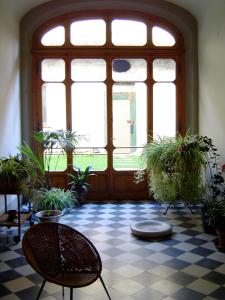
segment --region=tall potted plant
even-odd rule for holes
[[[71,203],[76,203],[77,194],[51,187],[50,172],[52,168],[53,156],[57,153],[57,158],[54,167],[56,169],[61,152],[74,151],[80,137],[74,132],[61,130],[57,131],[39,131],[34,134],[35,139],[43,149],[43,156],[39,156],[32,150],[30,146],[25,143],[19,146],[19,149],[26,159],[27,163],[27,169],[30,175],[29,190],[28,188],[29,197],[32,198],[33,206],[34,210],[48,210],[48,215],[50,210],[60,210],[71,205]]]
[[[43,156],[40,156],[35,153],[28,144],[25,143],[19,146],[18,148],[27,160],[28,170],[31,178],[31,182],[32,188],[41,188],[39,187],[50,189],[51,185],[50,174],[51,168],[56,169],[59,161],[60,156],[63,152],[72,151],[74,150],[80,138],[76,133],[71,131],[58,130],[56,131],[40,131],[34,133],[34,138],[39,144],[42,148]],[[57,151],[57,158],[53,167],[53,157]]]
[[[207,140],[201,136],[187,134],[183,137],[179,135],[173,138],[160,138],[157,140],[153,140],[149,143],[145,145],[142,156],[146,165],[149,181],[149,189],[152,196],[158,201],[168,203],[168,207],[176,201],[180,200],[184,202],[188,205],[200,200],[202,197],[204,186],[202,175],[202,171],[206,164],[206,160],[205,155],[208,150]]]

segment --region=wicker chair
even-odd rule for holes
[[[70,287],[70,299],[73,300],[73,288],[77,288],[87,286],[93,283],[99,278],[106,292],[109,299],[111,299],[103,280],[101,276],[102,266],[100,255],[92,243],[82,234],[76,230],[68,226],[59,223],[47,222],[45,223],[40,223],[31,227],[24,235],[22,243],[23,251],[26,258],[29,263],[44,279],[36,299],[40,299],[39,298],[46,282],[46,281],[63,286],[63,295],[64,293],[64,287]]]

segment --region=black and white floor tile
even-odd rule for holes
[[[68,214],[63,216],[60,222],[73,227],[85,234],[93,242],[100,253],[103,264],[103,271],[102,276],[107,286],[113,300],[172,300],[176,299],[189,300],[195,300],[202,299],[206,300],[225,299],[225,253],[219,252],[214,245],[215,236],[203,233],[202,224],[199,208],[194,209],[194,215],[182,205],[170,209],[166,216],[162,215],[166,208],[150,202],[132,202],[128,203],[86,204],[73,210]],[[21,243],[15,244],[12,238],[16,232],[17,228],[0,228],[0,300],[31,300],[36,298],[42,279],[28,264],[25,259],[21,247]],[[165,241],[149,241],[138,239],[131,234],[130,226],[136,222],[150,219],[163,220],[171,224],[173,228],[173,236]],[[87,287],[74,290],[74,299],[81,300],[101,300],[108,299],[99,281]],[[48,283],[45,287],[41,298],[47,300],[63,299],[61,287]],[[65,289],[65,299],[69,299],[69,291]],[[28,228],[28,224],[23,226],[23,232]]]

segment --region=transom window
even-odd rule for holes
[[[77,46],[103,46],[108,42],[115,46],[144,46],[169,47],[176,45],[176,38],[173,33],[166,29],[157,25],[158,26],[148,26],[147,22],[125,19],[116,19],[112,19],[109,25],[104,19],[98,19],[78,20],[70,23],[69,29],[60,24],[43,33],[40,40],[42,46],[61,46],[65,44],[66,40],[67,30],[70,34],[68,38],[70,45]],[[108,38],[107,27],[110,27],[110,39]]]

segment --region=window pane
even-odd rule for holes
[[[147,64],[146,60],[142,59],[114,59],[112,63],[112,76],[114,81],[142,81],[146,80],[147,76]]]
[[[117,84],[113,85],[113,142],[114,146],[119,147],[130,147],[143,146],[147,141],[147,114],[146,101],[147,97],[146,86],[144,83],[134,83],[130,84]]]
[[[79,143],[79,147],[105,147],[107,138],[106,125],[106,88],[105,84],[101,83],[74,83],[72,86],[72,130],[77,132],[77,134],[84,136]]]
[[[172,59],[157,59],[153,61],[153,77],[155,81],[174,81],[176,78],[176,62]]]
[[[159,27],[155,26],[152,30],[152,41],[155,46],[171,46],[175,45],[175,41],[176,42],[173,36],[167,31]]]
[[[107,153],[105,149],[103,148],[79,149],[79,148],[74,152],[73,159],[73,165],[80,168],[81,170],[85,170],[86,166],[90,166],[92,171],[102,171],[107,169]]]
[[[66,170],[67,166],[67,156],[65,152],[61,149],[53,149],[53,154],[51,154],[46,150],[44,151],[44,155],[45,169],[47,172],[48,168],[48,163],[50,167],[50,171],[62,171]]]
[[[145,23],[137,21],[127,20],[113,20],[112,23],[112,43],[117,46],[121,46],[125,45],[130,46],[142,46],[146,44],[147,42],[147,28]]]
[[[104,81],[106,78],[106,64],[105,60],[101,59],[74,59],[71,63],[71,76],[73,81]]]
[[[63,26],[58,26],[50,30],[46,33],[43,36],[41,40],[41,44],[45,46],[60,46],[64,44],[65,42],[65,30]]]
[[[154,137],[156,140],[158,136],[164,137],[162,136],[174,137],[176,133],[176,86],[172,83],[156,83],[153,87],[153,129]]]
[[[42,80],[45,81],[51,81],[56,82],[63,81],[65,78],[65,63],[63,59],[44,59],[41,64],[41,72]]]
[[[91,20],[77,21],[72,23],[71,26],[71,43],[74,45],[82,45],[86,46],[91,45],[104,45],[106,41],[106,25],[104,20],[96,19],[98,20]]]
[[[43,130],[58,130],[62,129],[65,130],[66,128],[66,107],[65,88],[64,84],[58,83],[46,83],[42,85],[42,110]]]
[[[113,168],[116,170],[135,170],[142,169],[143,167],[143,163],[141,160],[141,158],[142,148],[118,148],[114,150],[113,155]]]

